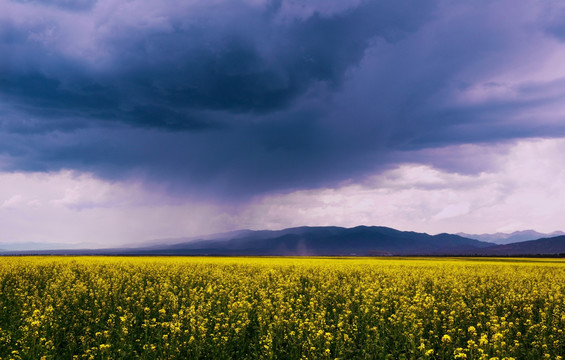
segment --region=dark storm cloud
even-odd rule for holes
[[[446,1],[290,2],[147,3],[103,0],[70,10],[63,2],[1,2],[0,22],[0,68],[0,148],[4,169],[46,171],[71,168],[113,179],[132,177],[168,184],[177,191],[242,196],[287,189],[313,188],[361,178],[404,161],[431,163],[456,171],[480,171],[480,166],[432,157],[424,149],[468,143],[493,143],[534,136],[563,136],[564,73],[544,62],[546,76],[537,74],[543,61],[558,55],[562,45],[548,29],[556,24],[535,2],[481,1],[470,4]]]
[[[206,14],[205,21],[195,21],[170,9],[164,22],[158,26],[134,26],[120,19],[98,26],[107,28],[108,34],[94,31],[79,36],[96,36],[92,57],[101,56],[102,68],[93,67],[88,56],[69,56],[67,46],[73,46],[73,38],[65,45],[63,31],[68,30],[56,22],[56,18],[29,26],[22,26],[15,21],[2,24],[4,57],[1,61],[0,92],[23,111],[33,114],[39,112],[60,117],[62,112],[85,118],[124,122],[131,126],[156,127],[175,130],[205,128],[206,124],[194,114],[194,110],[216,110],[230,112],[264,113],[284,109],[317,82],[334,89],[339,87],[346,71],[358,63],[371,40],[377,35],[393,41],[416,29],[430,11],[429,1],[420,2],[405,14],[406,2],[365,2],[341,13],[325,16],[315,13],[304,19],[275,20],[281,3],[258,7],[228,4],[219,7],[214,15]],[[29,2],[35,9],[49,4]],[[237,7],[237,17],[228,14]],[[19,64],[22,58],[31,64]],[[62,7],[67,2],[54,2]]]
[[[65,10],[74,11],[83,11],[92,9],[95,4],[97,0],[12,0],[15,2],[26,4],[44,6],[49,7],[53,7]]]
[[[547,11],[544,15],[545,15],[545,20],[544,24],[545,26],[545,30],[550,34],[554,36],[563,41],[565,41],[565,9],[552,9]]]

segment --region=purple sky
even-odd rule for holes
[[[246,1],[0,0],[0,242],[83,242],[101,246],[246,228],[280,228],[303,225],[380,225],[415,231],[476,233],[530,229],[547,232],[563,228],[561,211],[565,206],[565,6],[562,1],[340,1]]]

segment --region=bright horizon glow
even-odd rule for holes
[[[172,198],[161,191],[130,182],[107,182],[86,174],[78,174],[68,171],[46,174],[5,173],[0,175],[0,225],[3,234],[0,243],[26,242],[63,243],[79,246],[99,247],[136,244],[151,240],[195,236],[246,228],[275,230],[299,226],[343,226],[374,225],[434,234],[445,232],[487,233],[508,232],[531,229],[545,233],[561,230],[562,218],[559,211],[565,202],[565,192],[561,184],[565,183],[565,140],[538,139],[520,142],[506,148],[481,149],[492,152],[492,161],[502,166],[477,174],[451,173],[425,165],[407,163],[396,168],[368,178],[363,183],[349,183],[333,188],[311,189],[258,197],[248,203],[235,206],[218,203],[214,205],[197,200]],[[457,147],[436,150],[458,152]]]

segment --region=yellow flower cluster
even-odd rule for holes
[[[558,259],[548,260],[500,259],[301,258],[47,257],[4,257],[0,263],[0,359],[361,359],[476,359],[480,360],[547,359],[562,360],[565,350],[565,262]]]

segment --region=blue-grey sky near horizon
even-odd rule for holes
[[[531,229],[546,232],[565,229],[560,213],[565,205],[565,5],[560,1],[353,0],[271,1],[256,0],[172,1],[161,2],[109,0],[0,0],[0,242],[84,242],[102,246],[225,231],[241,228],[272,229],[303,225],[380,225],[415,231],[479,233]]]

